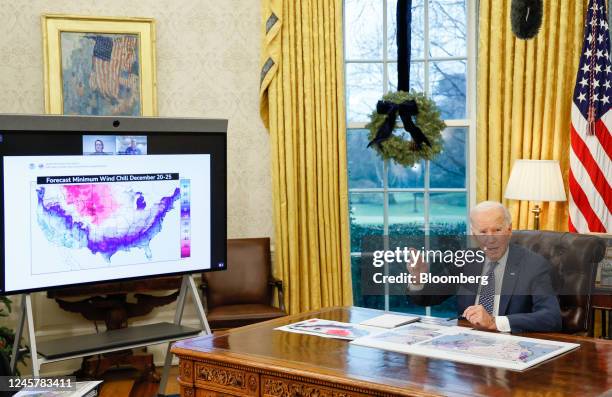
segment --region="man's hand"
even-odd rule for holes
[[[497,330],[497,328],[494,317],[493,317],[486,311],[482,305],[474,305],[466,308],[462,316],[478,329],[493,330]]]

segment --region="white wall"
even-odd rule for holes
[[[100,0],[94,1],[72,0],[0,0],[0,113],[40,113],[44,112],[42,42],[40,16],[45,13],[59,13],[81,15],[151,17],[157,20],[157,53],[158,107],[160,116],[179,116],[225,118],[229,119],[228,144],[228,237],[273,236],[270,164],[268,135],[259,118],[258,103],[260,33],[260,2],[248,0],[179,0],[171,1],[149,0]],[[41,339],[92,332],[94,326],[77,315],[64,312],[42,294],[34,296],[36,326]],[[171,321],[173,305],[145,318],[139,318],[137,322]],[[54,372],[76,367],[80,360],[75,360],[63,364],[49,365],[48,369]],[[194,319],[192,311],[187,311],[188,318]],[[161,356],[155,355],[159,363]]]

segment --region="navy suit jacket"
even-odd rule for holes
[[[562,324],[560,308],[557,296],[553,289],[550,274],[550,265],[545,258],[525,248],[514,244],[510,244],[506,265],[504,272],[498,312],[498,316],[507,316],[513,333],[528,332],[551,332],[561,330]],[[446,293],[439,295],[431,295],[433,287],[427,284],[419,294],[410,293],[413,302],[420,305],[437,305],[452,295],[457,295],[457,311],[460,316],[467,307],[475,304],[477,287],[467,288],[454,284],[449,284],[444,286]],[[467,276],[481,276],[484,263],[480,262],[474,262],[461,267],[451,266],[451,274],[463,273]],[[441,291],[438,286],[435,291]]]

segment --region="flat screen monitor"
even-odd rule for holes
[[[15,294],[85,284],[219,270],[226,269],[226,120],[69,116],[34,116],[0,115],[0,164],[2,221],[0,294]]]

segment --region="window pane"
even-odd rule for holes
[[[466,61],[440,61],[440,62],[430,62],[430,85],[432,98],[441,110],[442,119],[466,119]]]
[[[467,47],[466,40],[466,4],[465,0],[430,0],[429,23],[430,56],[435,57],[465,56]]]
[[[445,301],[438,305],[431,307],[431,314],[433,317],[437,317],[449,319],[450,318],[454,318],[458,315],[457,308],[457,296],[451,296],[445,300]]]
[[[424,216],[423,193],[419,192],[413,193],[389,193],[389,223],[390,221],[389,232],[390,236],[422,235],[424,226]],[[401,295],[391,295],[389,298],[390,310],[395,311],[417,314],[421,315],[425,314],[425,308],[411,303],[408,297]]]
[[[383,235],[383,193],[350,193],[349,197],[351,233],[351,252],[361,252],[361,241],[363,237],[371,235]]]
[[[387,63],[388,73],[388,90],[389,92],[393,92],[397,91],[397,84],[398,80],[397,69],[397,62]],[[411,67],[411,69],[411,81],[412,79],[412,74],[413,72]]]
[[[374,109],[383,92],[383,67],[382,63],[371,64],[367,63],[347,63],[346,68],[347,74],[346,78],[347,94],[347,116],[349,122],[368,122],[370,114]]]
[[[382,40],[384,36],[383,27],[383,0],[345,0],[345,44],[346,58],[350,60],[359,60],[363,59],[372,60],[382,60]]]
[[[395,295],[391,295],[389,298],[389,306],[390,311],[420,315],[422,316],[425,315],[425,307],[417,305],[411,302],[410,297],[406,295],[407,296]]]
[[[367,147],[369,130],[363,129],[348,130],[347,141],[348,173],[348,181],[350,189],[357,188],[383,188],[383,161],[374,149]]]
[[[436,235],[462,235],[466,233],[467,221],[467,192],[450,192],[448,193],[430,193],[430,206],[429,210],[430,228],[431,234]]]
[[[424,38],[423,31],[424,23],[423,0],[413,0],[412,5],[411,45],[411,59],[423,59],[424,43]],[[396,16],[397,0],[388,0],[387,7],[387,17],[388,29],[387,33],[388,53],[389,59],[397,59],[397,41],[396,43],[397,29]]]
[[[465,188],[466,184],[466,147],[467,127],[451,127],[442,132],[444,143],[443,151],[430,163],[430,186],[433,188]]]
[[[392,160],[389,164],[389,177],[388,182],[390,188],[424,188],[424,174],[425,170],[424,162],[420,162],[411,167],[407,167],[395,164]]]
[[[384,296],[376,295],[363,295],[362,291],[361,268],[361,257],[357,257],[353,256],[351,259],[351,265],[352,281],[354,304],[356,306],[384,310]]]
[[[389,193],[389,233],[391,236],[396,235],[409,235],[422,234],[424,225],[424,216],[423,193],[419,192],[413,193]]]
[[[419,315],[425,315],[425,307],[417,305],[411,301],[410,297],[406,296],[397,295],[395,296],[390,296],[390,311],[394,311]],[[457,311],[456,296],[451,296],[439,305],[431,306],[431,316],[443,318],[455,318],[457,315]]]
[[[424,92],[424,62],[412,62],[410,70],[410,89],[414,89],[418,92]],[[388,64],[389,91],[397,91],[397,83],[398,79],[397,70],[397,63],[393,62]]]

